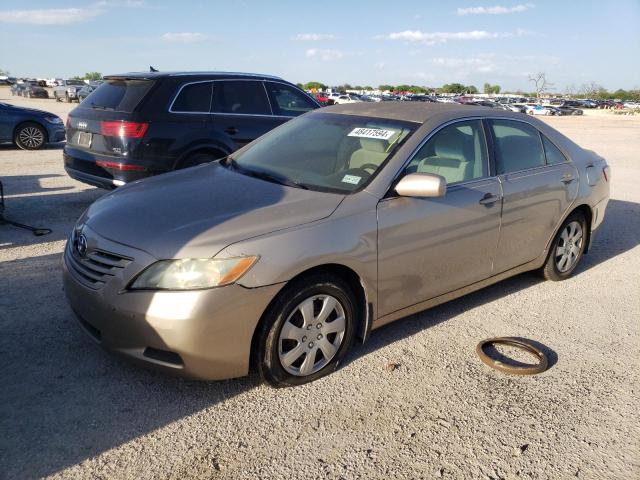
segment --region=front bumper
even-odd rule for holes
[[[124,289],[127,279],[150,263],[151,256],[139,251],[141,255],[97,288],[88,286],[73,264],[70,241],[63,264],[63,282],[67,300],[86,332],[104,347],[145,365],[191,378],[214,380],[245,376],[249,370],[252,337],[261,316],[282,285],[274,285],[251,289],[236,285],[197,291],[166,292],[158,291],[128,291]],[[94,249],[95,236],[91,235],[89,242],[89,250]],[[99,240],[101,251],[111,241]],[[132,248],[122,253],[131,256]]]
[[[47,127],[48,139],[50,143],[60,142],[65,140],[65,130],[63,125],[57,126],[56,125],[52,126],[48,125]]]

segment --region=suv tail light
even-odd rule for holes
[[[65,126],[67,129],[70,128],[70,118],[67,116],[65,124]]]
[[[603,168],[603,174],[606,182],[610,182],[609,181],[611,177],[611,170],[609,166],[608,165]]]
[[[125,138],[142,138],[145,134],[148,128],[148,123],[144,122],[112,121],[101,121],[101,134],[105,136],[115,136]]]

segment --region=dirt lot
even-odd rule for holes
[[[82,211],[103,193],[67,178],[62,167],[61,145],[38,152],[19,151],[10,146],[0,147],[0,175],[6,187],[8,216],[26,223],[52,227],[52,235],[38,238],[12,227],[0,226],[0,348],[2,363],[0,374],[0,478],[289,478],[450,478],[623,479],[640,477],[640,191],[640,117],[597,116],[549,118],[550,123],[585,147],[596,150],[610,161],[613,172],[612,197],[605,222],[574,278],[562,283],[543,282],[533,274],[523,274],[464,298],[377,330],[366,345],[356,347],[342,369],[315,384],[288,390],[273,390],[250,378],[210,383],[185,381],[140,369],[101,350],[79,330],[62,296],[59,264],[65,237]],[[534,377],[508,377],[484,367],[473,351],[479,340],[496,334],[533,338],[549,347],[553,363],[551,370]],[[44,100],[13,99],[3,87],[0,99],[46,109],[64,116],[71,106]]]

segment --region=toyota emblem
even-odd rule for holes
[[[87,240],[86,236],[82,233],[77,237],[76,248],[76,249],[78,253],[81,257],[85,256],[87,252]]]

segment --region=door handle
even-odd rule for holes
[[[479,204],[486,205],[491,205],[495,203],[501,199],[502,198],[498,195],[493,194],[489,193],[487,193],[479,200]]]
[[[573,175],[571,174],[564,174],[562,178],[562,183],[567,184],[568,184],[574,181],[575,179]]]
[[[238,133],[238,129],[234,127],[228,127],[224,130],[226,134],[233,135],[234,135]]]

